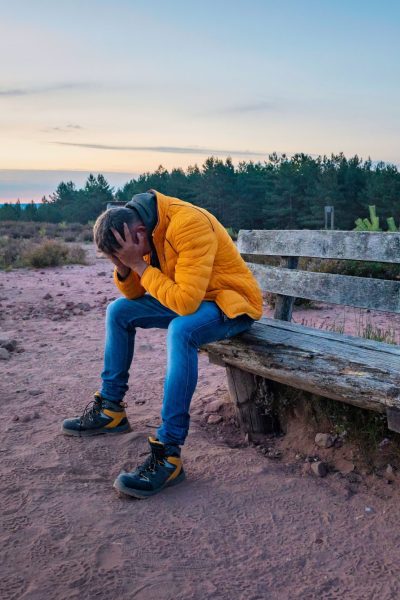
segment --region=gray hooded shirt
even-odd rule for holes
[[[151,260],[150,265],[160,268],[159,260],[152,239],[152,234],[158,220],[157,198],[154,192],[146,192],[144,193],[135,194],[130,201],[125,204],[125,207],[135,210],[139,217],[146,227],[151,248]]]

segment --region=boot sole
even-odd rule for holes
[[[91,437],[104,434],[113,435],[128,433],[132,431],[132,429],[129,425],[124,427],[124,429],[119,429],[115,428],[111,429],[93,430],[89,430],[83,431],[67,429],[62,426],[61,430],[64,435],[75,437]]]
[[[135,490],[126,486],[120,482],[118,478],[114,482],[113,486],[117,491],[129,496],[139,499],[143,499],[155,495],[160,492],[164,489],[178,484],[184,481],[186,477],[184,470],[173,480],[169,484],[168,482],[163,486],[157,490],[153,491]]]

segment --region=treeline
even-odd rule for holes
[[[223,160],[213,157],[207,158],[202,166],[193,165],[186,169],[176,168],[169,171],[161,166],[153,173],[147,172],[128,182],[116,192],[102,175],[89,177],[84,187],[78,189],[73,182],[61,182],[55,192],[43,200],[38,208],[33,203],[24,210],[11,205],[0,207],[0,220],[20,219],[53,222],[77,222],[86,223],[94,220],[106,208],[107,202],[116,200],[126,202],[135,194],[153,188],[168,195],[184,199],[213,212],[226,227],[281,229],[322,228],[324,224],[324,205],[335,206],[335,228],[348,230],[354,228],[355,219],[368,215],[368,205],[375,205],[383,221],[388,217],[393,217],[398,224],[400,211],[400,173],[396,166],[381,162],[374,166],[370,159],[364,161],[357,156],[346,158],[343,154],[314,157],[302,153],[289,157],[273,153],[264,162],[242,161],[235,167],[230,158]]]

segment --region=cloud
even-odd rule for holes
[[[190,154],[215,155],[220,154],[234,156],[266,156],[268,153],[257,151],[243,150],[221,149],[194,146],[190,147],[158,146],[137,146],[113,145],[90,143],[82,143],[55,141],[54,144],[66,146],[81,147],[102,150],[131,151],[144,151],[174,154]]]
[[[49,127],[42,130],[40,131],[47,133],[59,132],[62,133],[71,133],[71,132],[84,129],[83,127],[77,124],[69,123],[64,126],[59,126]]]
[[[37,86],[16,88],[0,88],[0,97],[17,97],[50,93],[59,91],[63,91],[87,89],[93,89],[99,86],[92,82],[60,82],[60,83]]]
[[[275,112],[281,109],[281,104],[276,101],[269,100],[271,101],[263,101],[245,104],[240,104],[236,105],[226,106],[219,108],[213,109],[206,114],[223,115],[243,115],[256,113],[271,112]]]
[[[278,108],[278,104],[273,101],[263,101],[256,103],[239,105],[228,107],[223,108],[220,112],[239,114],[252,113],[257,112],[276,111]]]

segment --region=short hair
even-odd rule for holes
[[[117,230],[124,239],[124,222],[130,225],[143,223],[135,209],[120,207],[113,207],[100,214],[95,223],[93,229],[94,240],[99,250],[107,254],[112,254],[121,247],[115,238],[111,228],[112,227]]]

